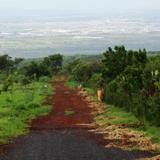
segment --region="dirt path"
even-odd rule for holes
[[[105,145],[104,142],[107,143],[103,138],[102,134],[96,134],[92,132],[89,132],[90,129],[94,129],[96,126],[94,122],[93,118],[91,114],[92,111],[88,104],[78,92],[77,89],[71,89],[65,86],[64,87],[64,82],[54,82],[53,85],[55,88],[55,94],[48,98],[48,103],[53,106],[53,111],[49,115],[37,118],[32,121],[29,135],[16,139],[13,146],[3,155],[0,155],[0,160],[133,160],[139,158],[147,157],[151,156],[151,153],[139,151],[132,152],[128,151],[124,151],[120,149],[116,148],[108,148],[102,147]]]

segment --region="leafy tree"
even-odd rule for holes
[[[74,68],[81,62],[81,59],[76,59],[70,62],[65,66],[64,67],[65,72],[66,72],[71,75],[74,73],[72,73]]]
[[[14,68],[17,69],[18,65],[25,59],[22,58],[15,58],[13,62]]]
[[[137,65],[135,66],[139,65],[144,67],[147,61],[146,50],[133,51],[131,50],[127,51],[124,46],[115,46],[114,51],[112,48],[108,48],[108,49],[104,54],[104,59],[102,61],[105,67],[103,74],[104,80],[105,78],[108,82],[112,80],[122,73],[125,69],[128,66]]]
[[[31,82],[29,78],[24,76],[22,77],[21,77],[20,81],[21,85],[25,86],[29,84]]]
[[[126,54],[127,52],[124,46],[116,46],[114,49],[114,51],[112,48],[108,48],[108,49],[104,54],[104,59],[102,61],[105,67],[105,69],[103,75],[104,78],[108,80],[107,81],[113,80],[115,77],[124,71],[124,70],[126,66],[126,59],[127,55]]]
[[[48,56],[50,57],[45,57],[43,63],[44,65],[50,67],[51,70],[53,74],[57,74],[62,68],[63,60],[63,56],[60,54],[57,54],[53,55]]]
[[[89,81],[90,86],[91,86],[95,89],[101,88],[103,86],[103,82],[102,73],[94,73],[91,77]]]
[[[2,71],[6,71],[4,72],[9,73],[13,66],[13,62],[10,56],[6,55],[2,55],[1,57],[0,55],[0,70]]]
[[[33,79],[38,79],[42,76],[45,76],[50,75],[50,72],[47,66],[43,65],[43,63],[37,64],[39,63],[33,62],[32,61],[29,65],[25,66],[23,70],[24,70],[25,76],[29,77]]]
[[[92,76],[96,73],[101,73],[102,71],[102,64],[97,62],[87,62],[80,60],[75,60],[77,61],[73,61],[73,63],[69,63],[72,65],[68,66],[68,67],[72,75],[73,79],[84,84],[85,85],[87,85],[89,82]]]

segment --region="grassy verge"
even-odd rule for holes
[[[65,85],[70,88],[74,88],[80,86],[80,83],[73,81],[70,80],[66,82]],[[83,89],[84,89],[90,94],[94,96],[95,94],[95,90],[91,88],[87,87],[83,87]]]
[[[64,84],[67,86],[71,88],[78,87],[79,85],[79,83],[74,81],[68,81]]]
[[[125,124],[129,126],[136,125],[137,125],[137,128],[130,128],[131,130],[135,130],[141,132],[142,132],[147,136],[153,139],[153,141],[160,144],[160,129],[159,127],[155,127],[150,125],[146,123],[147,124],[141,124],[141,122],[135,117],[133,113],[126,112],[123,108],[121,108],[106,104],[107,108],[107,113],[101,116],[107,117],[107,123],[105,118],[104,117],[105,121],[97,119],[96,121],[98,124],[102,124],[109,123],[117,125]],[[94,98],[92,99],[97,100],[97,98],[94,89],[90,88],[83,88]],[[75,87],[79,85],[77,82],[72,81],[68,81],[67,83],[66,81],[66,86],[71,87]]]
[[[47,96],[51,95],[53,93],[52,88],[51,86],[46,83],[48,82],[33,82],[33,83],[25,87],[16,84],[15,83],[11,91],[6,92],[2,92],[0,96],[0,143],[2,144],[8,142],[11,138],[26,134],[28,131],[28,127],[26,123],[26,121],[28,121],[40,115],[44,115],[49,113],[51,109],[49,106],[43,105],[42,105],[46,97]]]
[[[107,117],[107,124],[108,123],[110,123],[116,125],[127,124],[125,125],[132,126],[128,128],[131,130],[135,130],[145,134],[146,136],[151,138],[155,143],[159,143],[160,145],[160,128],[152,126],[151,126],[148,124],[141,124],[141,122],[135,117],[133,113],[126,112],[126,111],[121,108],[116,107],[111,105],[107,105],[107,111],[105,115],[102,116]],[[106,122],[106,121],[100,120],[97,119],[97,123],[100,124],[105,124]]]
[[[106,114],[102,115],[108,118],[107,121],[108,123],[115,124],[124,124],[131,125],[138,124],[140,123],[138,119],[131,113],[129,113],[125,111],[124,110],[117,107],[111,106],[112,105],[107,105],[107,110]],[[97,121],[97,123],[107,123],[102,121],[101,121]]]

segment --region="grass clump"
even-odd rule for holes
[[[80,86],[79,85],[79,83],[74,81],[67,81],[65,84],[66,86],[72,88]]]
[[[136,129],[141,132],[143,132],[146,136],[150,137],[153,141],[159,144],[160,144],[160,128],[153,126],[152,126],[148,124],[142,126]]]
[[[109,122],[113,124],[126,124],[130,125],[135,124],[139,124],[139,120],[131,113],[127,112],[120,108],[112,106],[107,105],[107,115],[109,119]]]
[[[67,116],[71,116],[75,115],[75,111],[71,109],[67,109],[67,111],[66,109],[64,114]]]
[[[28,121],[36,117],[41,115],[45,115],[49,113],[51,109],[49,106],[43,104],[45,98],[53,93],[52,87],[46,82],[34,81],[33,83],[29,84],[25,87],[18,84],[14,84],[12,88],[12,90],[8,90],[7,92],[2,92],[0,95],[0,143],[6,143],[12,138],[17,137],[17,136],[26,134],[28,131],[28,126],[25,121]]]

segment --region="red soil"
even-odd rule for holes
[[[93,139],[97,141],[96,142],[100,144],[104,144],[103,136],[89,132],[88,133],[88,129],[92,129],[95,127],[91,124],[94,122],[93,118],[91,114],[91,109],[87,106],[89,106],[87,102],[84,100],[82,96],[78,94],[78,90],[74,88],[70,88],[65,86],[64,83],[66,82],[53,82],[52,84],[55,89],[55,94],[52,96],[48,98],[47,103],[53,107],[52,111],[49,115],[40,117],[35,119],[31,122],[31,130],[34,131],[39,131],[46,132],[50,130],[69,129],[74,129],[74,133],[79,135],[80,136]],[[71,115],[66,115],[65,112],[67,110],[73,110],[75,114]]]
[[[78,93],[79,92],[75,89],[71,89],[65,86],[64,83],[65,82],[56,82],[52,84],[55,89],[55,94],[52,96],[48,98],[48,104],[50,104],[53,108],[52,112],[48,115],[47,116],[43,116],[33,120],[31,124],[32,128],[32,129],[36,130],[37,129],[58,129],[73,128],[77,128],[78,126],[78,124],[88,124],[92,122],[93,122],[93,120],[90,113],[91,113],[91,111],[87,104]],[[64,113],[68,110],[70,110],[74,111],[73,115],[67,115]]]
[[[84,101],[82,96],[78,95],[78,90],[74,88],[73,89],[69,88],[64,85],[65,81],[61,81],[59,82],[52,82],[52,86],[53,86],[55,90],[55,94],[47,98],[47,102],[46,103],[50,105],[52,107],[52,111],[48,115],[39,117],[35,119],[33,119],[29,125],[30,125],[30,132],[37,132],[46,133],[51,130],[56,130],[63,129],[61,130],[73,129],[75,134],[76,134],[83,137],[90,138],[96,140],[97,143],[101,143],[101,145],[104,141],[101,135],[96,135],[92,133],[88,132],[88,129],[92,129],[94,127],[88,127],[87,123],[88,124],[90,124],[93,122],[93,118],[91,115],[91,110],[88,106],[87,102]],[[22,143],[19,139],[24,136],[20,136],[18,137],[12,141],[12,143],[4,145],[0,145],[0,153],[4,153],[12,149],[16,146],[18,140],[18,143]],[[68,110],[73,110],[75,114],[71,115],[66,115],[64,112]]]

